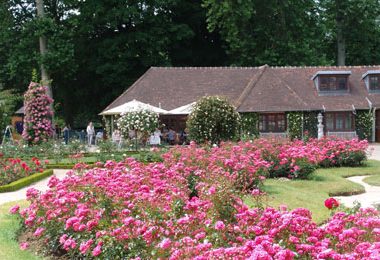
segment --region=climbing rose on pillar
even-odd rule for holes
[[[24,104],[25,112],[24,123],[24,127],[22,135],[23,139],[30,145],[39,144],[47,141],[53,134],[52,121],[53,112],[51,108],[53,101],[47,94],[47,87],[35,82],[31,82],[29,86],[27,91],[24,96]]]

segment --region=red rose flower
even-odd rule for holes
[[[324,204],[327,208],[331,210],[331,209],[335,209],[335,208],[339,207],[339,203],[336,199],[332,198],[329,198],[325,200]]]

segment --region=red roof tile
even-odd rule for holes
[[[134,99],[169,110],[191,103],[206,95],[217,95],[226,97],[235,105],[240,112],[257,111],[264,111],[268,112],[283,111],[317,110],[336,111],[369,108],[369,100],[375,105],[380,106],[380,94],[369,94],[362,78],[363,74],[370,70],[380,70],[380,66],[355,66],[333,67],[270,67],[266,65],[258,67],[152,67],[126,91],[105,109],[105,111]],[[312,77],[319,71],[351,71],[352,73],[349,77],[349,93],[343,95],[327,96],[319,95],[313,82]]]

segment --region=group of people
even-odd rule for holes
[[[178,133],[176,132],[171,128],[164,128],[162,131],[158,128],[156,128],[154,132],[150,134],[149,138],[143,140],[143,143],[145,143],[152,146],[158,146],[164,143],[167,144],[171,145],[180,144],[188,144],[188,136],[186,128]],[[112,141],[120,148],[122,144],[122,135],[119,129],[115,129],[112,134]],[[130,130],[128,134],[129,139],[134,139],[136,134],[134,130]]]
[[[162,133],[160,129],[156,128],[156,129],[151,135],[149,139],[149,144],[153,146],[159,145],[162,143],[166,143],[170,145],[181,144],[187,144],[187,138],[188,136],[186,128],[178,133],[173,130],[173,128],[164,128]]]
[[[168,128],[164,127],[161,132],[160,128],[156,128],[154,132],[150,134],[149,138],[142,141],[152,146],[158,146],[162,144],[176,145],[177,144],[188,144],[188,138],[187,129],[177,132],[171,127]],[[93,123],[89,122],[86,129],[87,137],[87,142],[88,146],[92,146],[98,138],[103,139],[103,133],[101,132],[96,133]],[[63,133],[63,137],[65,144],[68,144],[70,135],[70,126],[66,124],[62,131],[57,125],[55,128],[57,137],[60,138],[61,133]],[[115,129],[112,134],[112,140],[120,149],[122,144],[122,135],[119,129]],[[129,139],[134,139],[136,136],[136,132],[132,129],[128,134]],[[83,139],[85,138],[85,134],[82,129],[83,135]]]
[[[94,126],[92,122],[89,122],[86,129],[87,137],[87,142],[88,146],[90,146],[94,143],[96,143],[96,138],[98,138],[98,134],[99,134],[99,138],[102,138],[103,136],[102,132],[99,132],[96,134]],[[62,133],[64,142],[67,145],[69,142],[71,129],[69,124],[66,124],[62,130],[58,125],[55,125],[55,135],[57,139],[60,139]],[[83,130],[82,130],[80,138],[84,140],[85,136],[85,134]]]

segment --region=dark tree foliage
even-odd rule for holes
[[[320,25],[320,17],[318,13],[318,7],[316,2],[308,0],[270,0],[266,1],[256,0],[204,0],[204,5],[207,10],[208,27],[212,31],[219,31],[227,46],[227,52],[232,63],[239,65],[261,65],[266,63],[270,65],[319,65],[327,63],[322,43],[324,33],[323,29]]]
[[[37,22],[34,0],[11,0],[0,4],[0,54],[1,58],[0,71],[0,82],[8,88],[16,88],[21,92],[25,91],[24,87],[30,79],[32,68],[38,68],[42,61],[51,75],[54,97],[58,104],[56,112],[65,116],[66,121],[78,126],[84,125],[88,120],[97,118],[97,114],[151,66],[208,66],[225,64],[225,56],[217,33],[209,33],[206,26],[205,10],[201,6],[201,1],[161,0],[131,1],[108,0],[86,1],[62,0],[45,0],[46,19]],[[41,57],[38,48],[38,38],[42,33],[48,38],[48,55]]]
[[[21,94],[30,80],[32,70],[40,68],[42,62],[51,76],[56,112],[74,127],[85,126],[88,120],[99,120],[98,113],[127,88],[151,66],[225,66],[232,65],[253,66],[266,64],[273,65],[334,65],[337,60],[337,38],[338,24],[341,29],[340,39],[344,42],[344,57],[347,65],[372,64],[380,64],[380,18],[380,0],[244,0],[97,0],[89,1],[67,0],[45,0],[46,19],[36,20],[35,0],[8,0],[0,2],[0,85],[7,89],[12,89]],[[46,36],[48,45],[48,54],[41,58],[38,39],[42,35]]]
[[[338,29],[337,16],[341,15],[342,34],[345,44],[345,55],[346,65],[361,65],[366,64],[371,65],[380,63],[380,50],[378,47],[380,43],[380,4],[379,0],[321,0],[319,5],[326,37],[325,36],[326,53],[329,60],[338,61],[337,48],[337,35]]]

